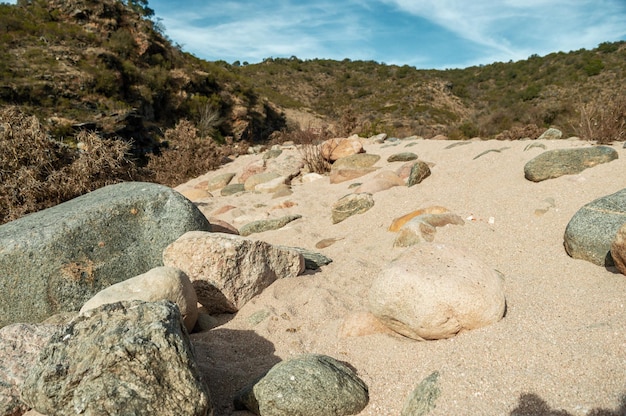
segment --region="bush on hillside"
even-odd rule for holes
[[[616,95],[600,100],[596,100],[585,103],[581,103],[578,111],[579,119],[578,123],[574,128],[577,135],[582,138],[602,144],[626,140],[626,97],[622,95]]]

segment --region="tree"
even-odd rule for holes
[[[150,17],[154,15],[155,14],[154,10],[149,7],[148,6],[148,0],[127,0],[127,5],[140,14],[145,17]]]

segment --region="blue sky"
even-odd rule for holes
[[[167,35],[186,50],[203,59],[257,63],[267,57],[285,57],[296,56],[301,59],[325,58],[332,59],[372,60],[389,64],[410,65],[422,69],[461,68],[474,65],[525,59],[533,54],[544,55],[553,52],[595,48],[600,42],[626,40],[626,0],[343,0],[298,1],[294,0],[188,0],[184,2],[161,0],[152,0],[148,3],[165,27]]]
[[[626,0],[316,0],[189,0],[183,1],[149,0],[149,5],[165,27],[165,33],[186,51],[206,60],[245,61],[255,63],[269,57],[284,57],[368,60],[400,65],[406,64],[422,69],[462,68],[475,65],[522,60],[534,54],[542,56],[553,52],[595,48],[600,42],[626,40]]]

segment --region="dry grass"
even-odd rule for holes
[[[170,186],[176,186],[192,178],[213,170],[221,165],[227,156],[233,153],[233,147],[229,144],[222,146],[209,137],[200,137],[197,129],[189,120],[182,120],[172,129],[168,129],[165,133],[166,148],[162,150],[161,155],[153,155],[150,159],[147,167],[154,175],[154,180],[159,183]]]
[[[79,133],[77,140],[82,143],[82,149],[73,148],[49,139],[36,117],[25,115],[13,106],[0,109],[0,224],[19,218],[26,214],[50,207],[106,185],[128,180],[135,180],[139,174],[137,167],[129,158],[130,145],[120,140],[102,139],[92,133]]]
[[[594,141],[600,144],[606,144],[615,141],[621,141],[626,140],[626,96],[622,95],[616,95],[600,100],[595,100],[585,103],[581,103],[579,109],[579,119],[578,123],[574,128],[577,135],[582,138],[587,140]]]
[[[316,129],[310,128],[302,129],[298,126],[287,131],[280,132],[280,141],[293,141],[297,147],[308,171],[323,174],[329,172],[331,168],[330,163],[322,156],[322,142],[330,137],[331,133],[326,128]]]
[[[514,127],[508,130],[502,132],[494,137],[498,140],[514,140],[529,139],[534,140],[538,138],[545,130],[540,128],[535,124],[529,124],[523,127]]]

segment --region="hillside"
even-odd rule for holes
[[[66,200],[102,186],[125,180],[153,181],[173,186],[218,167],[228,156],[245,152],[249,145],[287,139],[308,140],[359,133],[362,137],[384,132],[391,136],[419,135],[429,138],[441,133],[455,140],[475,137],[504,139],[535,138],[548,126],[557,126],[567,134],[602,143],[626,139],[626,42],[604,43],[595,49],[530,57],[526,60],[446,71],[426,70],[367,61],[284,58],[268,58],[259,64],[209,62],[196,58],[171,41],[159,21],[153,19],[147,0],[19,0],[16,6],[0,2],[0,223]]]
[[[445,71],[420,70],[407,66],[384,65],[371,61],[332,61],[319,59],[303,61],[295,57],[287,59],[267,59],[262,63],[234,68],[237,72],[256,80],[255,86],[259,92],[284,108],[294,108],[315,113],[332,123],[337,122],[346,111],[357,115],[360,128],[364,134],[383,132],[399,136],[417,134],[427,136],[443,133],[455,138],[492,137],[511,128],[534,124],[541,128],[556,125],[571,134],[577,134],[581,107],[592,102],[604,107],[614,100],[623,101],[626,91],[626,42],[601,44],[597,49],[554,53],[544,57],[531,56],[527,60]]]

